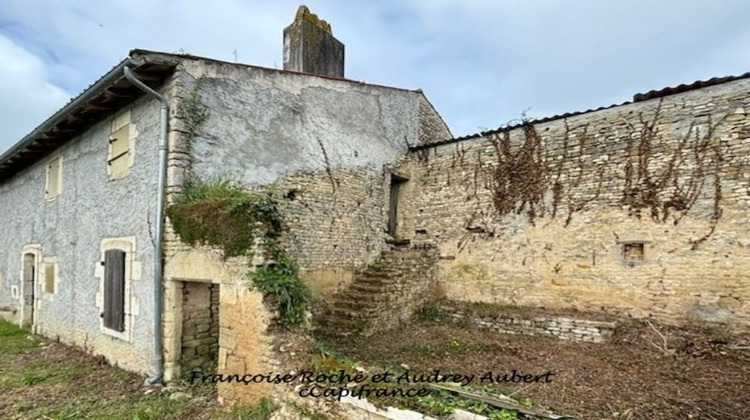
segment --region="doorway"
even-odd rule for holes
[[[395,174],[391,174],[390,191],[389,217],[388,222],[388,232],[392,238],[397,239],[398,233],[399,207],[399,201],[401,197],[402,190],[405,184],[409,179]]]
[[[37,266],[37,254],[28,252],[23,255],[23,262],[22,277],[23,281],[22,288],[23,292],[22,299],[22,307],[21,328],[32,328],[35,323],[35,311]]]
[[[220,285],[216,284],[200,282],[184,282],[182,301],[182,322],[180,362],[183,372],[188,372],[196,368],[206,373],[213,373],[206,370],[215,370],[218,358],[219,338],[219,305]]]

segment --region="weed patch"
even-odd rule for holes
[[[208,181],[189,180],[184,186],[182,191],[176,198],[174,203],[167,208],[167,213],[175,230],[183,242],[193,246],[203,244],[214,246],[221,248],[225,258],[244,255],[254,247],[256,238],[275,238],[281,232],[281,218],[275,201],[269,191],[250,193],[235,183],[227,179],[218,178]]]

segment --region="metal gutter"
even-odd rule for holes
[[[123,68],[123,72],[128,81],[143,91],[157,99],[160,103],[160,135],[158,145],[158,167],[157,196],[155,224],[156,236],[154,248],[154,264],[153,268],[154,286],[153,296],[154,300],[154,314],[153,318],[154,338],[154,373],[152,377],[146,379],[145,383],[151,385],[160,382],[164,373],[163,364],[163,338],[162,317],[163,305],[162,301],[163,269],[162,253],[163,245],[163,231],[167,161],[169,112],[169,106],[167,100],[161,95],[136,78],[129,65],[137,66],[143,64],[131,58]]]

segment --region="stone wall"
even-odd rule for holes
[[[449,128],[442,119],[436,110],[423,94],[419,98],[419,144],[425,144],[447,140],[453,138]]]
[[[750,80],[744,79],[675,95],[513,127],[427,147],[412,148],[410,155],[398,168],[415,182],[408,199],[413,203],[403,223],[409,227],[409,237],[435,241],[441,251],[440,280],[446,295],[453,299],[551,307],[573,307],[583,310],[611,309],[620,314],[641,317],[652,316],[666,323],[693,321],[727,323],[738,329],[748,329],[750,314],[750,227],[746,221],[750,207],[750,118]]]
[[[218,357],[219,339],[219,300],[220,284],[185,282],[183,288],[182,356],[182,369],[189,369],[210,363],[215,363]]]
[[[447,312],[450,319],[456,322],[468,322],[493,331],[506,334],[518,334],[536,336],[548,336],[563,340],[599,343],[607,341],[613,335],[616,323],[612,322],[584,320],[561,317],[531,317],[525,318],[500,315],[494,316],[469,315],[449,308],[442,308]]]
[[[279,369],[272,348],[273,336],[269,331],[273,316],[263,302],[263,295],[253,288],[247,273],[263,261],[260,253],[256,251],[253,261],[245,257],[222,258],[222,251],[205,246],[194,248],[173,241],[166,252],[165,277],[165,312],[164,316],[165,378],[169,381],[179,378],[189,366],[183,359],[183,320],[192,318],[191,305],[184,306],[183,287],[196,288],[204,285],[200,293],[207,294],[208,287],[219,291],[218,314],[218,346],[217,371],[222,374],[239,374],[275,371]],[[220,383],[217,388],[220,401],[229,405],[239,402],[252,404],[272,391],[271,387],[261,384],[250,384]],[[211,298],[215,300],[217,295],[212,294]]]
[[[179,150],[173,151],[175,175],[179,175],[178,167],[188,168],[191,175],[201,179],[225,176],[248,186],[276,185],[278,191],[288,197],[289,223],[302,269],[306,271],[349,270],[375,259],[386,236],[389,172],[409,147],[419,144],[427,135],[444,136],[451,133],[421,92],[373,85],[207,60],[184,60],[176,72],[183,99],[197,92],[210,115],[188,144],[177,144]],[[175,185],[179,185],[179,176],[175,176]]]

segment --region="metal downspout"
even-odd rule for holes
[[[125,66],[123,70],[125,78],[141,90],[154,97],[160,102],[160,134],[158,146],[158,174],[155,228],[156,232],[153,273],[154,281],[154,321],[153,325],[154,333],[154,373],[152,377],[146,379],[145,384],[150,385],[160,382],[163,376],[163,338],[162,317],[163,307],[162,298],[163,276],[163,263],[162,259],[164,222],[165,194],[168,140],[169,108],[167,100],[161,95],[137,79],[135,75],[129,67]],[[131,57],[128,64],[137,64]]]

